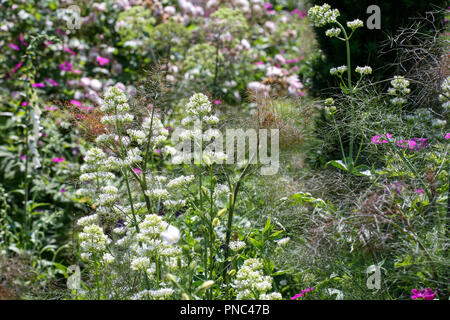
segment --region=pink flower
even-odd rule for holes
[[[24,100],[21,104],[21,106],[29,106],[29,103],[25,101]]]
[[[67,61],[64,61],[66,62],[60,64],[59,67],[62,71],[70,71],[72,69],[72,65]]]
[[[65,160],[65,159],[61,157],[57,158],[53,157],[51,161],[55,163],[57,163],[64,162]]]
[[[19,51],[20,50],[19,46],[18,46],[13,43],[9,43],[9,47],[14,50]]]
[[[57,82],[50,78],[45,78],[45,81],[49,83],[53,86],[58,86],[58,82]]]
[[[73,68],[72,73],[78,74],[82,74],[82,71],[78,69],[74,69]]]
[[[20,41],[22,45],[26,47],[28,44],[28,43],[24,41],[24,38],[22,33],[20,33],[19,37],[19,41]]]
[[[71,100],[70,103],[79,107],[83,106],[82,105],[80,101],[76,100]]]
[[[257,65],[264,65],[264,62],[262,61],[257,61],[259,62],[255,62],[252,64]]]
[[[413,289],[411,290],[412,294],[411,299],[416,300],[433,300],[436,294],[437,294],[436,290],[433,294],[433,290],[430,288],[426,289],[417,290],[419,289]]]
[[[45,84],[41,82],[42,83],[34,83],[33,82],[32,87],[37,88],[44,88],[45,86]]]
[[[64,51],[70,53],[74,58],[76,55],[76,53],[74,51],[67,47],[64,47]]]
[[[222,101],[217,99],[212,102],[217,105],[222,104]]]
[[[307,293],[309,293],[315,290],[315,288],[313,287],[309,287],[303,290],[298,294],[297,294],[292,297],[291,296],[291,300],[295,300],[302,297]]]
[[[26,160],[27,156],[26,158],[26,155],[23,155],[19,157],[23,160]]]
[[[19,62],[16,66],[15,65],[11,71],[11,73],[15,73],[23,64],[22,62]]]
[[[138,168],[134,168],[133,171],[137,174],[141,174],[142,172],[143,171]]]
[[[415,189],[415,193],[416,192],[420,195],[422,195],[424,193],[424,189]]]
[[[110,62],[110,60],[109,59],[104,57],[98,56],[97,58],[97,62],[101,65],[99,66],[102,66]]]
[[[265,3],[264,5],[264,9],[267,10],[269,10],[273,8],[273,5],[270,3]]]
[[[60,191],[61,193],[65,193],[66,191],[65,187],[64,189],[63,187]]]
[[[447,139],[450,139],[450,133],[446,133],[445,137],[443,138]]]
[[[49,107],[51,106],[44,106],[44,110],[49,111],[53,111],[58,110],[58,108],[53,106]]]
[[[389,143],[389,141],[384,139],[382,140],[379,139],[384,138],[390,139],[392,138],[392,134],[386,133],[382,135],[375,135],[371,140],[371,144],[385,144]]]

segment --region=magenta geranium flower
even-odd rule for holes
[[[28,44],[28,43],[24,41],[24,38],[22,33],[20,33],[19,37],[19,41],[20,41],[22,45],[26,47]]]
[[[222,101],[218,99],[214,100],[213,103],[217,105],[222,104]]]
[[[80,101],[76,100],[71,100],[70,103],[79,107],[83,106],[82,105]]]
[[[295,295],[292,298],[291,296],[291,300],[297,300],[297,299],[302,297],[307,293],[309,293],[315,290],[315,288],[313,287],[307,287],[307,288],[303,290],[302,289],[300,293]]]
[[[64,47],[64,51],[69,53],[73,56],[74,56],[75,58],[76,54],[74,51],[67,47]]]
[[[143,171],[138,168],[134,168],[133,171],[137,174],[141,174],[142,172]]]
[[[435,296],[437,293],[437,291],[433,292],[434,291],[430,288],[426,288],[428,289],[422,289],[420,290],[416,289],[412,289],[411,292],[412,292],[411,299],[416,300],[433,300]]]
[[[16,64],[11,71],[11,73],[15,73],[23,64],[24,63],[20,62]]]
[[[18,45],[17,47],[17,45],[13,43],[9,43],[9,47],[14,50],[19,51],[20,49]]]
[[[392,138],[392,134],[386,133],[381,135],[375,135],[371,140],[371,144],[385,144],[389,143],[389,141],[387,141]],[[386,140],[387,138],[388,140]]]
[[[45,86],[45,84],[41,82],[39,83],[34,83],[33,82],[32,87],[37,88],[44,88]]]
[[[58,86],[58,83],[54,80],[50,78],[45,78],[45,81],[52,85],[53,86]]]
[[[445,138],[446,139],[450,139],[450,133],[446,133]]]
[[[100,66],[106,65],[105,64],[109,63],[110,60],[109,59],[104,57],[98,56],[97,58],[97,62],[101,65]]]
[[[57,157],[59,158],[54,157],[51,161],[55,163],[65,162],[64,161],[66,160],[62,157]]]
[[[70,71],[72,69],[72,65],[67,61],[64,61],[66,62],[60,64],[59,67],[62,71]]]
[[[424,189],[415,189],[415,192],[419,194],[420,195],[422,195],[424,193]]]

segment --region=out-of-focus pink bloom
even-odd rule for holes
[[[26,160],[27,156],[26,158],[26,155],[22,155],[19,157],[23,160]]]
[[[72,65],[67,61],[64,61],[66,62],[60,64],[59,67],[62,71],[70,71],[72,69]]]
[[[134,168],[133,171],[137,174],[141,174],[142,172],[143,171],[138,168]]]
[[[420,290],[416,289],[412,289],[411,292],[412,292],[411,299],[416,300],[433,300],[436,294],[437,294],[436,290],[434,293],[433,290],[430,288],[426,289],[422,289]]]
[[[15,73],[23,64],[22,62],[18,62],[20,63],[16,64],[11,71],[11,73]]]
[[[54,43],[50,40],[44,40],[44,46],[47,47],[52,44]]]
[[[404,149],[405,148],[407,148],[413,151],[418,151],[427,147],[428,147],[429,144],[426,141],[428,140],[425,138],[414,138],[410,140],[402,139],[401,139],[397,142],[397,146],[398,146]]]
[[[58,110],[58,108],[54,106],[44,106],[44,110],[49,111],[53,111]]]
[[[264,5],[264,9],[267,10],[269,10],[273,8],[273,5],[270,3],[265,3]]]
[[[74,51],[67,47],[64,47],[64,51],[70,53],[74,58],[76,55],[76,53]]]
[[[79,107],[83,106],[82,105],[80,101],[76,100],[71,100],[70,103]]]
[[[213,103],[217,105],[222,104],[222,101],[218,99],[214,100]]]
[[[309,293],[315,290],[315,288],[313,287],[309,287],[303,290],[298,294],[297,294],[292,297],[291,296],[291,300],[295,300],[302,297],[307,293]]]
[[[57,157],[59,158],[54,157],[51,161],[55,163],[65,162],[64,161],[66,160],[62,157]]]
[[[307,12],[305,11],[301,11],[301,10],[297,8],[290,12],[291,15],[296,15],[297,13],[299,17],[302,18],[302,19],[307,17]]]
[[[73,68],[72,73],[78,74],[82,74],[82,71],[78,69],[74,69]]]
[[[18,46],[13,43],[9,43],[9,47],[14,50],[19,51],[20,50],[19,46]]]
[[[20,41],[22,45],[26,47],[28,44],[28,43],[24,41],[24,38],[22,33],[20,33],[19,37],[19,41]]]
[[[61,193],[65,193],[66,191],[65,187],[64,189],[63,187],[60,191]]]
[[[45,78],[45,81],[49,83],[53,86],[58,86],[58,83],[52,79],[50,78]]]
[[[445,137],[443,138],[447,139],[450,139],[450,133],[446,133]]]
[[[37,88],[44,88],[45,86],[45,84],[41,82],[42,83],[34,83],[33,82],[32,87]]]
[[[29,106],[29,103],[25,101],[24,100],[21,104],[21,106]]]
[[[102,66],[110,62],[110,60],[109,59],[104,57],[98,56],[97,58],[97,62],[101,65],[99,66]]]
[[[156,149],[155,151],[157,154],[161,154],[161,150],[160,149]]]
[[[389,141],[387,141],[392,138],[392,134],[386,133],[382,135],[375,135],[371,140],[371,144],[385,144],[389,143]],[[382,138],[386,138],[387,140],[384,139],[380,140]]]
[[[258,61],[253,63],[255,65],[264,65],[264,62],[262,61]]]
[[[415,189],[415,192],[419,194],[420,195],[424,194],[424,189]]]

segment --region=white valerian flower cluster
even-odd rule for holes
[[[208,98],[203,93],[196,93],[191,97],[186,105],[188,116],[181,120],[182,125],[193,125],[193,129],[178,129],[176,135],[184,144],[188,146],[188,150],[184,150],[173,154],[172,161],[174,164],[191,163],[192,158],[196,164],[202,164],[211,165],[215,163],[221,164],[227,157],[223,150],[223,143],[222,134],[219,130],[208,127],[218,123],[218,117],[212,114],[212,105]],[[193,139],[194,145],[194,150],[190,150],[189,146]],[[174,151],[170,149],[166,151]]]
[[[402,76],[394,76],[394,79],[390,82],[392,87],[388,89],[388,94],[394,96],[396,96],[389,101],[394,105],[399,106],[400,106],[406,103],[407,101],[404,97],[410,93],[410,89],[409,88],[410,82]]]
[[[358,66],[355,69],[355,71],[361,75],[362,78],[363,76],[372,74],[372,68],[370,66],[366,66],[362,67]]]
[[[344,65],[336,68],[331,68],[330,70],[330,74],[333,75],[341,76],[344,72],[346,72],[348,68],[346,68],[348,67]]]
[[[364,25],[363,21],[362,21],[359,19],[355,19],[355,20],[347,22],[347,27],[348,27],[353,30],[354,30],[360,27],[363,27]]]
[[[341,29],[339,28],[331,28],[327,30],[326,30],[325,34],[327,35],[325,36],[332,37],[338,37],[341,32]]]
[[[446,111],[450,110],[450,76],[448,76],[443,82],[441,85],[442,94],[439,95],[439,98],[441,102],[443,102],[442,106]]]
[[[246,245],[247,244],[243,241],[238,240],[234,241],[231,241],[229,244],[230,249],[235,252],[240,250],[244,248]]]
[[[271,293],[269,294],[266,292],[272,289],[272,277],[263,275],[263,265],[260,259],[254,258],[246,259],[243,265],[236,274],[236,278],[233,284],[234,287],[238,293],[237,298],[238,300],[251,299],[280,299],[281,295],[278,293]]]
[[[335,23],[340,15],[340,13],[338,9],[331,9],[330,5],[326,3],[321,6],[317,5],[309,9],[308,14],[309,19],[312,21],[315,26],[320,27],[330,23]]]

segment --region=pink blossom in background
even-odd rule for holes
[[[74,51],[67,47],[64,47],[64,51],[70,53],[74,58],[76,55],[76,53]]]
[[[59,67],[62,71],[70,71],[72,69],[72,65],[67,61],[64,61],[66,62],[60,64]]]
[[[264,65],[264,62],[262,61],[257,61],[259,62],[255,62],[252,64],[257,65]]]
[[[273,8],[273,5],[270,3],[265,3],[264,5],[264,9],[267,10],[269,10]]]
[[[50,40],[45,40],[44,42],[44,46],[47,47],[52,44],[54,43]]]
[[[156,149],[155,151],[157,154],[161,154],[161,150],[160,149]]]
[[[28,43],[24,41],[24,38],[22,33],[20,33],[19,37],[19,41],[20,41],[22,45],[26,47],[28,44]]]
[[[52,85],[53,86],[58,86],[58,83],[54,80],[50,78],[45,78],[45,81]]]
[[[62,192],[60,193],[65,193],[66,191],[65,187],[64,189],[63,187],[60,191]]]
[[[16,66],[15,65],[11,71],[11,73],[15,73],[23,64],[22,62],[19,62]]]
[[[74,69],[73,68],[72,73],[78,74],[82,74],[82,71],[78,69]]]
[[[302,18],[302,19],[307,17],[307,12],[305,11],[301,11],[301,10],[297,8],[290,12],[291,15],[296,15],[297,13],[299,17]]]
[[[371,144],[385,144],[389,143],[389,141],[384,139],[384,138],[389,139],[393,138],[392,137],[392,134],[387,133],[380,136],[381,135],[375,135],[371,140]],[[382,140],[379,139],[383,138]]]
[[[53,106],[44,106],[44,110],[49,111],[53,111],[58,110],[58,108]]]
[[[445,138],[446,139],[450,139],[450,133],[446,133]]]
[[[434,293],[433,290],[430,288],[426,289],[422,289],[420,290],[416,289],[412,289],[411,292],[412,292],[411,299],[416,300],[433,300],[436,294],[437,294],[436,290]]]
[[[97,58],[97,62],[101,65],[99,66],[102,66],[110,62],[110,60],[109,59],[104,57],[98,56]]]
[[[65,162],[64,161],[66,160],[62,157],[57,157],[59,158],[54,157],[51,161],[55,163]]]
[[[142,172],[143,171],[138,168],[134,168],[133,171],[137,174],[141,174]]]
[[[76,100],[71,100],[70,103],[79,107],[83,106],[82,105],[80,101]]]
[[[26,155],[23,155],[19,157],[23,160],[26,160],[27,156],[26,158]]]
[[[424,189],[415,189],[415,192],[419,194],[420,195],[422,195],[424,193]]]
[[[405,139],[401,139],[397,142],[397,146],[398,146],[404,149],[407,148],[414,151],[418,151],[424,148],[428,147],[429,144],[426,141],[428,140],[425,138],[414,138],[410,140]]]
[[[311,292],[315,290],[315,288],[313,287],[311,288],[309,287],[303,290],[301,290],[301,293],[297,294],[292,297],[291,296],[291,300],[295,300],[302,297],[307,293]]]
[[[29,103],[25,101],[21,103],[21,106],[29,106]]]
[[[20,49],[18,46],[13,43],[9,43],[9,47],[14,50],[19,51]]]
[[[212,102],[217,105],[222,104],[222,101],[217,99]]]
[[[41,82],[42,83],[34,83],[33,82],[32,87],[37,88],[44,88],[45,86],[45,84]]]

